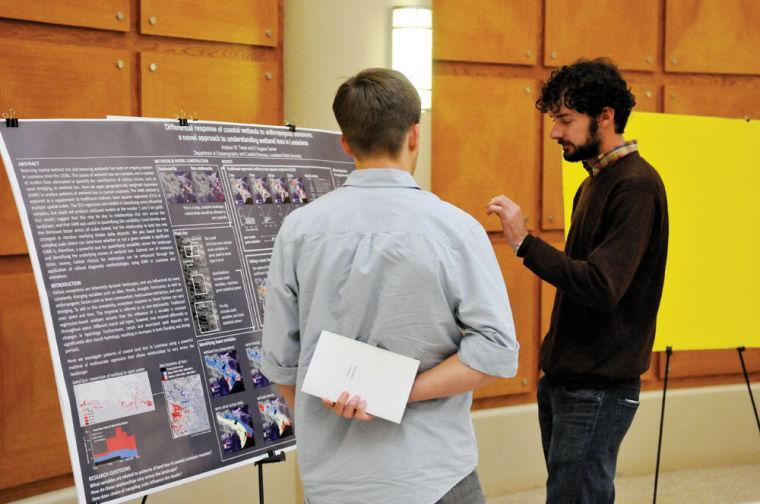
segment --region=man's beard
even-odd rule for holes
[[[575,162],[587,160],[598,156],[600,152],[600,144],[601,142],[598,136],[598,125],[593,117],[589,125],[587,138],[584,144],[579,145],[569,144],[574,146],[574,150],[569,152],[563,152],[563,156],[566,161]]]

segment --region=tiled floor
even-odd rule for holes
[[[661,473],[658,484],[657,504],[735,504],[760,503],[760,462],[748,465],[727,466],[705,469],[685,470]],[[649,475],[617,478],[616,489],[616,504],[643,504],[652,502],[654,475]],[[545,497],[544,489],[540,488],[530,491],[487,499],[488,504],[543,504]]]

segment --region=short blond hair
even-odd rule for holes
[[[399,153],[406,133],[412,125],[419,123],[421,112],[421,104],[419,95],[415,88],[403,74],[394,70],[383,68],[371,68],[362,71],[344,82],[337,90],[333,104],[333,111],[343,134],[354,155],[361,158],[372,155],[389,154],[394,157]]]

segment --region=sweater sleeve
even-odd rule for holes
[[[611,201],[607,213],[607,231],[601,242],[596,245],[585,260],[573,259],[563,252],[556,249],[538,237],[528,234],[518,253],[524,258],[524,264],[541,278],[560,289],[580,303],[600,311],[613,311],[625,294],[632,281],[649,244],[656,212],[655,194],[646,191],[628,190],[617,194]]]

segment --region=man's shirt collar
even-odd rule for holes
[[[410,173],[399,169],[389,168],[385,169],[375,168],[366,168],[364,169],[357,169],[350,173],[343,186],[362,187],[403,187],[408,188],[421,189]]]
[[[631,153],[638,151],[637,142],[636,140],[632,140],[623,143],[604,153],[594,158],[584,161],[583,160],[583,165],[592,177],[597,175],[602,169],[620,159]]]

